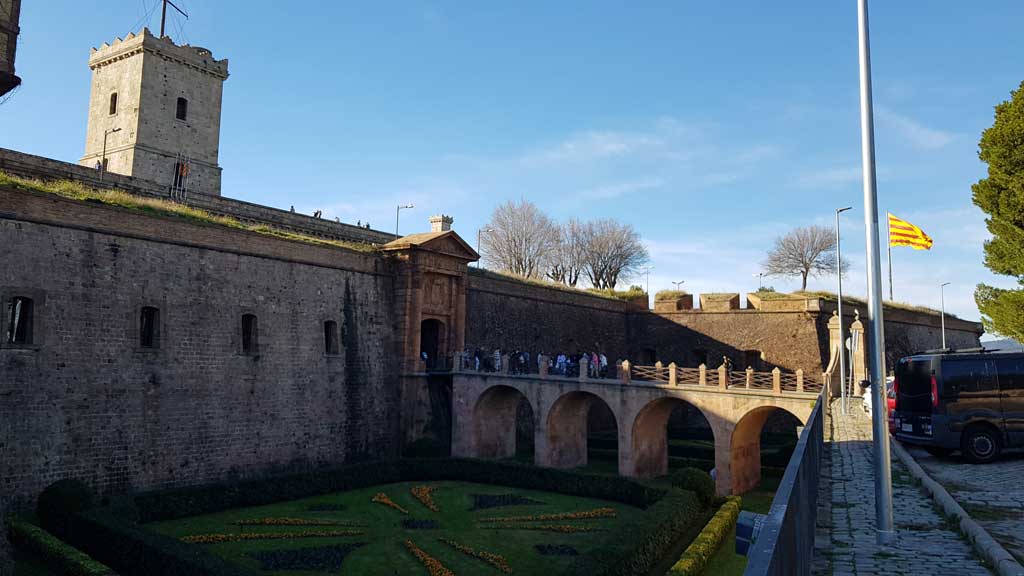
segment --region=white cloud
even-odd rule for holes
[[[646,190],[661,188],[664,184],[664,180],[660,177],[635,180],[619,183],[604,185],[583,190],[577,196],[582,199],[601,200],[616,198],[636,192]]]
[[[526,154],[522,160],[526,164],[541,163],[581,162],[605,159],[634,153],[641,149],[663,145],[663,140],[652,134],[624,132],[620,131],[585,131],[571,136],[565,140],[552,146],[542,148]]]
[[[884,108],[878,109],[879,124],[880,128],[892,127],[899,135],[915,147],[923,149],[936,149],[944,147],[952,142],[955,138],[954,133],[928,127],[905,116]]]
[[[807,170],[800,172],[797,177],[797,185],[804,188],[833,188],[861,182],[862,172],[862,168],[859,166],[846,166]]]

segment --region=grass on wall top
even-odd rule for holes
[[[683,290],[662,290],[657,292],[655,296],[655,300],[675,300],[682,297],[689,295],[689,293]]]
[[[318,238],[312,236],[280,229],[264,224],[248,224],[231,217],[215,215],[205,210],[166,200],[135,195],[116,189],[101,189],[90,187],[73,180],[44,180],[19,177],[0,170],[0,185],[22,190],[51,194],[72,200],[99,203],[153,216],[182,218],[190,221],[227,227],[309,244],[337,247],[362,252],[374,252],[378,249],[373,244]]]
[[[618,301],[628,299],[612,295],[610,291],[605,291],[591,290],[576,288],[552,281],[539,278],[528,278],[504,272],[474,267],[468,269],[471,275],[494,279],[514,282],[542,287],[561,291],[579,295],[587,295],[609,300],[613,300]],[[621,292],[618,294],[623,294],[626,292]]]

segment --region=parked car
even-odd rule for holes
[[[921,354],[900,359],[896,367],[894,384],[896,405],[893,420],[896,438],[906,443],[920,445],[935,455],[946,455],[960,449],[964,458],[975,463],[990,462],[998,458],[1003,449],[1024,447],[1024,353],[985,353],[973,352]]]

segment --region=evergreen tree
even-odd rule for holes
[[[979,284],[974,295],[986,329],[1024,342],[1024,81],[1021,86],[1011,94],[1011,99],[996,106],[994,125],[983,132],[979,147],[979,158],[988,164],[988,176],[973,185],[973,202],[988,215],[986,225],[993,237],[984,243],[985,265],[995,273],[1014,277],[1022,288],[1004,289]]]

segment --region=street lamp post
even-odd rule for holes
[[[481,244],[482,234],[486,232],[486,233],[490,233],[495,230],[492,228],[485,228],[483,229],[478,229],[478,233],[477,252],[479,255],[481,252]],[[477,261],[477,267],[480,268],[482,259]]]
[[[759,272],[756,274],[752,274],[752,276],[754,276],[758,277],[759,281],[759,285],[758,292],[762,291],[763,287],[763,278],[766,274],[763,272]]]
[[[107,144],[107,137],[113,133],[119,132],[122,128],[114,128],[112,129],[104,130],[104,134],[100,166],[100,181],[103,183],[107,166],[106,156]]]
[[[399,217],[401,209],[411,209],[415,207],[414,204],[409,204],[405,205],[398,205],[396,209],[396,230],[395,234],[396,238],[399,238]]]
[[[685,283],[685,281],[674,281],[670,282],[674,285],[675,285],[676,290],[679,291],[681,285]]]
[[[950,284],[950,282],[945,282],[940,285],[940,304],[941,326],[942,348],[944,351],[946,348],[945,318],[944,307],[944,287]]]
[[[871,335],[867,348],[871,351],[869,369],[873,405],[872,418],[875,489],[876,540],[879,545],[890,544],[895,538],[893,512],[891,474],[891,457],[887,427],[885,379],[885,343],[883,321],[878,213],[876,185],[868,10],[867,0],[858,0],[858,32],[862,158],[866,244],[866,269],[868,289],[868,313]]]
[[[837,278],[838,282],[837,297],[837,310],[839,321],[839,366],[840,376],[839,381],[841,389],[841,408],[843,414],[847,414],[847,392],[846,388],[845,349],[845,335],[843,314],[842,307],[842,274],[843,276],[841,253],[840,214],[853,208],[851,207],[846,207],[835,210],[836,226]]]
[[[646,266],[644,270],[645,271],[646,283],[646,292],[649,296],[650,290],[649,277],[650,271],[654,268],[650,266]]]

